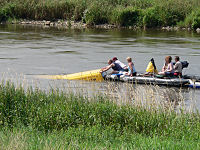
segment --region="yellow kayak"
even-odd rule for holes
[[[98,70],[93,70],[82,72],[72,74],[62,75],[41,75],[37,76],[37,77],[45,79],[60,79],[75,80],[79,80],[94,81],[102,81],[104,80],[101,73],[100,74],[100,69],[96,69]]]

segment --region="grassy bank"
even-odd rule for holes
[[[160,137],[155,135],[154,137],[146,136],[140,134],[129,132],[122,133],[109,128],[100,129],[97,125],[96,127],[86,128],[83,127],[73,128],[63,131],[54,131],[50,133],[46,133],[33,130],[29,128],[14,128],[13,131],[6,129],[0,131],[0,144],[1,149],[13,149],[17,150],[22,149],[22,150],[26,149],[31,150],[40,149],[101,149],[142,149],[146,150],[153,149],[182,149],[186,150],[195,149],[199,149],[200,145],[198,140],[175,139],[170,137]]]
[[[56,90],[52,90],[48,92],[30,88],[25,91],[22,87],[23,86],[15,87],[12,83],[9,82],[0,84],[0,144],[3,149],[13,149],[17,147],[17,149],[47,149],[51,148],[54,149],[67,147],[68,148],[110,148],[114,149],[137,148],[161,148],[167,148],[171,149],[180,147],[190,149],[199,148],[200,136],[200,114],[185,113],[183,112],[179,114],[172,110],[167,110],[157,109],[147,110],[142,107],[138,106],[122,104],[117,104],[108,98],[103,96],[97,96],[90,98],[63,92]]]
[[[167,0],[169,1],[163,0],[0,0],[0,21],[4,21],[15,18],[16,19],[41,20],[49,20],[51,21],[60,19],[67,20],[81,21],[85,22],[90,25],[103,24],[105,23],[112,24],[119,26],[135,26],[139,27],[152,28],[164,26],[174,26],[189,27],[195,29],[200,27],[200,0]]]

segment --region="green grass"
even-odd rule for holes
[[[5,21],[10,18],[15,19],[42,20],[50,20],[52,21],[60,19],[65,20],[83,21],[91,25],[102,24],[106,23],[110,24],[114,24],[118,26],[132,26],[152,28],[164,26],[174,26],[178,25],[186,27],[191,27],[195,29],[199,27],[199,14],[200,0],[166,0],[102,0],[5,0],[0,0],[0,21]]]
[[[200,149],[200,141],[197,140],[176,139],[169,137],[163,137],[155,136],[151,137],[139,134],[132,132],[127,132],[121,133],[121,131],[117,131],[107,127],[103,129],[97,126],[94,126],[90,128],[79,127],[77,128],[70,128],[67,130],[58,131],[54,131],[49,133],[42,132],[40,131],[36,131],[30,128],[15,128],[11,131],[6,129],[0,131],[0,148],[3,149],[30,149],[28,150],[35,149],[94,149],[189,149]]]
[[[15,87],[11,82],[2,82],[0,85],[0,144],[2,149],[63,149],[66,147],[72,149],[94,148],[99,149],[107,148],[116,149],[124,149],[128,148],[145,149],[177,149],[181,148],[186,149],[198,149],[200,140],[200,115],[197,113],[189,113],[183,112],[178,114],[172,110],[157,109],[147,110],[142,107],[138,106],[124,104],[120,105],[115,103],[110,99],[102,95],[90,98],[69,93],[62,92],[57,89],[47,92],[36,89],[29,88],[25,90],[22,86]]]

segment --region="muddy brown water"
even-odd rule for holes
[[[10,75],[13,79],[24,77],[31,84],[36,84],[32,82],[36,80],[40,83],[37,85],[46,88],[49,84],[50,80],[40,79],[35,79],[35,75],[43,75],[64,74],[73,73],[95,69],[96,69],[106,66],[107,60],[116,55],[122,62],[126,63],[126,57],[128,56],[132,57],[137,72],[144,72],[150,59],[153,58],[159,71],[164,63],[164,57],[167,55],[176,56],[176,55],[180,56],[181,60],[186,60],[190,63],[188,68],[183,71],[184,74],[189,74],[200,75],[200,34],[186,31],[169,32],[157,30],[140,31],[136,31],[125,29],[114,29],[110,30],[100,29],[71,29],[43,27],[15,25],[0,25],[0,70],[1,78],[9,78]],[[200,107],[200,90],[184,90],[183,94],[190,98],[186,98],[186,104],[191,104],[191,96],[195,101],[195,106]],[[102,83],[96,90],[105,91],[106,83]],[[92,87],[90,82],[86,82],[83,86],[84,90]],[[61,86],[60,81],[53,81],[54,85]],[[76,85],[76,89],[80,87]],[[94,83],[97,85],[101,83]],[[119,85],[122,87],[125,85]]]

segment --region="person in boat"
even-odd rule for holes
[[[110,73],[112,74],[116,74],[120,72],[120,71],[124,71],[124,69],[118,64],[112,61],[114,60],[111,59],[109,60],[108,61],[108,66],[107,66],[103,68],[102,68],[100,72],[104,72],[107,71],[112,68],[114,70]]]
[[[116,63],[120,65],[124,70],[128,72],[128,68],[125,64],[120,61],[119,61],[117,57],[113,57],[113,59],[112,59],[114,63]]]
[[[152,58],[149,63],[146,69],[146,71],[144,75],[145,76],[152,76],[154,74],[158,74],[158,73],[155,63],[154,59]]]
[[[136,76],[137,74],[136,70],[132,61],[132,58],[128,57],[126,59],[128,63],[128,73],[125,74],[128,75],[132,77],[132,76]]]
[[[174,75],[177,76],[182,76],[182,70],[183,66],[182,68],[182,62],[181,64],[179,56],[175,56],[175,65],[173,66],[174,68]]]
[[[162,66],[162,71],[158,73],[160,74],[158,75],[165,75],[169,76],[174,75],[174,69],[172,61],[172,57],[170,56],[166,56],[165,58],[165,62],[163,68]]]

